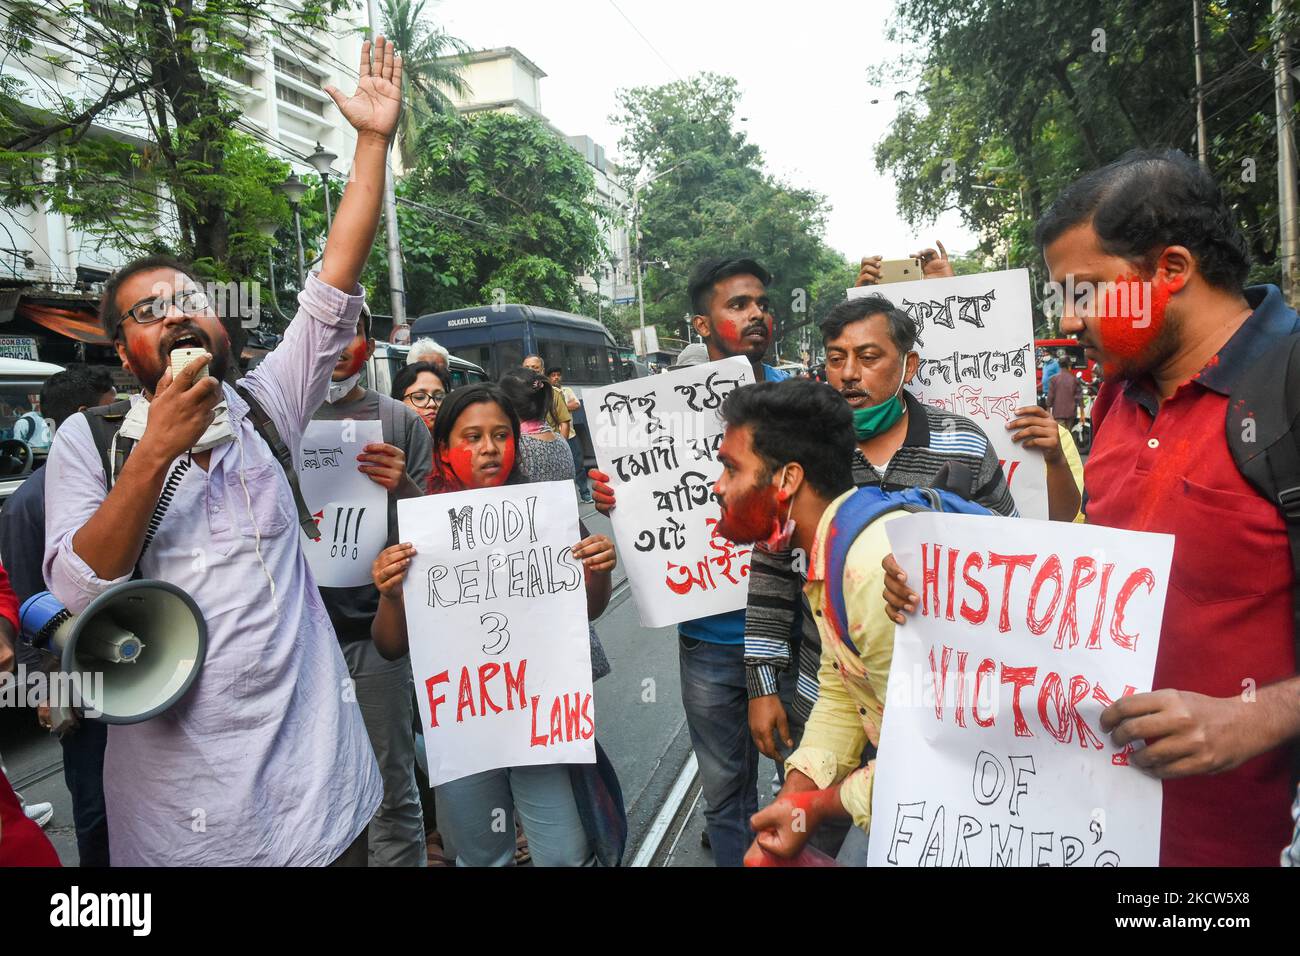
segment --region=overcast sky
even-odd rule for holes
[[[588,134],[616,158],[619,131],[610,121],[618,88],[661,84],[705,70],[736,76],[743,96],[738,115],[749,118],[741,126],[762,150],[768,169],[791,183],[824,193],[831,207],[826,237],[832,246],[852,258],[876,252],[895,259],[942,238],[950,253],[972,249],[976,241],[955,212],[913,231],[896,212],[894,184],[875,172],[871,149],[884,135],[894,114],[896,89],[870,87],[865,70],[897,53],[883,33],[894,6],[887,0],[866,0],[853,5],[827,0],[560,0],[442,0],[426,7],[433,20],[475,49],[514,46],[548,75],[541,81],[542,110],[567,135]]]

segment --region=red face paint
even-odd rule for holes
[[[753,543],[767,540],[780,526],[778,489],[769,483],[762,486],[750,489],[726,504],[717,527],[717,533],[737,544]]]
[[[501,467],[495,474],[482,476],[478,487],[497,487],[502,485],[506,482],[513,470],[515,459],[515,443],[512,435],[505,440],[500,461]]]
[[[1183,287],[1183,279],[1163,280],[1158,276],[1148,283],[1139,276],[1122,275],[1106,287],[1106,293],[1096,301],[1096,324],[1100,347],[1104,354],[1103,371],[1106,377],[1123,376],[1148,367],[1151,359],[1150,349],[1164,331],[1167,306],[1171,295]]]
[[[366,340],[358,337],[342,356],[336,365],[333,377],[335,381],[342,381],[360,372],[367,360],[369,351]]]
[[[515,461],[515,439],[511,436],[506,439],[499,459],[490,459],[476,453],[476,446],[466,442],[451,448],[446,453],[444,464],[451,477],[450,484],[461,489],[471,489],[497,487],[503,485],[512,473]],[[484,466],[499,463],[500,468],[489,473],[484,471]]]
[[[765,350],[773,332],[773,322],[769,313],[758,324],[751,318],[741,319],[725,318],[713,322],[714,332],[722,351],[727,355],[742,355],[747,356],[756,351],[761,355]],[[765,338],[760,341],[745,335],[760,324],[765,330]]]

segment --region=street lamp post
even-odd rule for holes
[[[293,212],[297,255],[297,262],[300,289],[305,286],[306,271],[305,264],[305,256],[301,232],[300,203],[308,187],[297,177],[296,173],[291,173],[287,180],[277,188],[286,198],[290,204]]]
[[[636,251],[637,293],[640,321],[640,339],[641,355],[645,356],[645,318],[644,301],[642,289],[642,256],[639,216],[639,198],[641,190],[646,186],[670,172],[685,164],[686,160],[682,160],[648,178],[633,189],[633,220],[635,247]]]
[[[332,163],[338,156],[324,149],[318,140],[315,152],[306,158],[321,177],[324,195],[327,231],[332,227],[332,213],[329,180]]]
[[[268,249],[268,278],[270,286],[272,313],[281,321],[286,323],[291,320],[282,311],[279,304],[275,278],[274,263],[274,249]],[[265,220],[258,224],[259,231],[263,237],[274,240],[279,227],[277,222],[270,220]]]

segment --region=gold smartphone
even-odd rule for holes
[[[918,280],[923,278],[922,264],[919,258],[905,258],[901,259],[882,260],[880,264],[880,284],[901,282]]]

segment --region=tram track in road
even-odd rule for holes
[[[12,789],[18,792],[35,785],[62,771],[63,767],[62,752],[60,747],[59,758],[48,764],[10,781]]]

